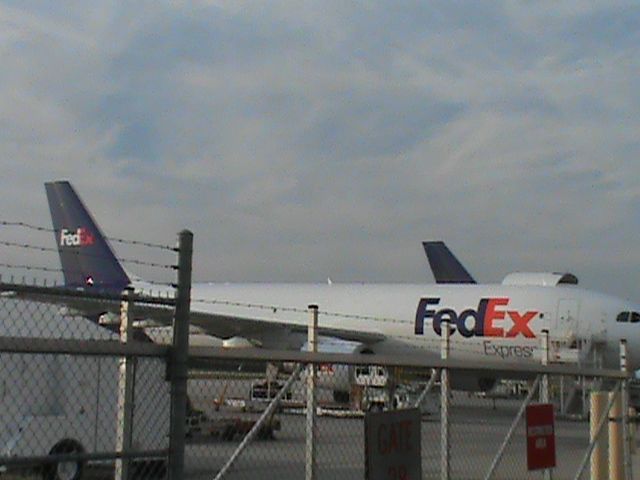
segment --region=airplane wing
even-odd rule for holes
[[[291,314],[286,318],[279,318],[277,314],[267,315],[258,311],[249,312],[242,308],[235,310],[231,307],[227,307],[225,311],[217,310],[210,305],[202,305],[196,300],[192,300],[190,315],[190,324],[198,327],[205,333],[224,339],[239,336],[265,347],[278,348],[300,348],[307,340],[309,312],[301,311],[296,314]],[[322,318],[318,326],[318,334],[329,337],[371,345],[385,340],[386,335],[378,332],[366,331],[326,325],[322,325]],[[136,317],[153,320],[164,325],[171,325],[173,318],[173,313],[171,309],[140,303],[135,306],[134,311]]]
[[[294,336],[306,340],[307,326],[303,324],[293,324],[288,322],[266,321],[262,320],[205,313],[194,311],[191,314],[191,324],[198,326],[211,335],[223,338],[229,338],[235,336],[239,336],[251,339],[258,339],[266,346],[272,343],[272,339],[279,339],[283,336]],[[380,342],[386,338],[382,333],[366,332],[346,329],[326,327],[319,325],[317,330],[320,335],[363,343],[368,345]]]
[[[307,339],[307,325],[304,321],[280,320],[276,318],[262,318],[200,310],[196,307],[190,313],[190,324],[199,328],[205,333],[223,339],[239,336],[245,338],[255,344],[271,348],[300,348]],[[30,300],[57,305],[67,308],[71,314],[77,314],[97,323],[112,319],[112,323],[117,321],[120,310],[120,302],[113,299],[99,298],[90,292],[83,296],[82,290],[2,284],[0,288],[13,298]],[[147,303],[144,296],[140,296],[138,302],[134,304],[133,311],[136,324],[146,327],[154,327],[171,326],[173,322],[173,308],[169,306]],[[387,337],[382,333],[324,326],[320,324],[317,329],[319,335],[371,345],[382,341]]]

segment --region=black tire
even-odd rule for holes
[[[145,461],[138,461],[133,463],[131,476],[132,480],[141,480],[164,479],[167,477],[167,465],[165,460],[147,460]]]
[[[350,402],[350,393],[345,391],[338,391],[334,390],[333,394],[333,398],[336,403],[347,404]]]
[[[232,441],[234,438],[236,433],[235,428],[231,426],[227,426],[224,430],[222,435],[222,439],[226,441]]]
[[[80,460],[65,462],[56,462],[45,465],[42,472],[42,476],[43,480],[79,480],[82,476],[84,468],[84,461]],[[82,446],[75,440],[68,439],[58,442],[50,451],[50,455],[54,455],[78,453],[84,453]]]
[[[259,430],[257,434],[257,438],[260,440],[271,440],[275,439],[274,432],[273,428],[271,426],[263,425]]]

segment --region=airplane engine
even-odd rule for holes
[[[495,386],[497,379],[492,377],[480,376],[475,374],[453,371],[450,376],[450,384],[452,389],[460,391],[483,392],[489,391]]]
[[[450,383],[452,389],[460,391],[482,392],[491,390],[495,385],[497,381],[496,377],[484,376],[480,376],[476,373],[456,372],[452,372]],[[380,353],[368,346],[360,345],[354,350],[355,353],[366,354]]]
[[[223,348],[253,348],[254,346],[250,341],[243,337],[234,336],[223,341]]]

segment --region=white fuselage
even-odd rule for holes
[[[640,306],[609,296],[570,286],[442,285],[384,284],[342,284],[324,285],[302,284],[257,284],[195,284],[192,290],[192,311],[238,319],[237,335],[257,340],[266,346],[276,346],[280,348],[299,348],[305,340],[303,335],[282,335],[283,325],[298,331],[308,323],[310,303],[319,306],[319,332],[332,331],[334,336],[353,339],[338,333],[344,331],[378,334],[385,339],[366,346],[376,353],[407,353],[418,352],[439,355],[441,346],[441,324],[451,324],[451,358],[493,362],[541,362],[541,331],[548,328],[551,341],[568,346],[577,341],[596,342],[604,346],[603,353],[606,367],[617,368],[619,341],[624,338],[628,343],[628,358],[632,369],[638,368],[640,344],[640,323],[621,323],[616,320],[621,311],[640,311]],[[243,319],[258,322],[265,327],[247,332],[243,325]],[[279,327],[279,334],[271,336],[270,324]]]

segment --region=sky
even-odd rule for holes
[[[173,245],[177,232],[186,227],[194,232],[194,281],[202,281],[377,282],[433,282],[421,245],[422,240],[445,240],[479,282],[499,282],[511,271],[570,271],[578,276],[583,286],[639,301],[640,244],[640,4],[629,1],[255,1],[229,0],[119,2],[110,0],[45,2],[0,0],[0,187],[3,193],[0,220],[51,226],[43,185],[48,180],[70,179],[108,236]],[[3,265],[57,266],[57,254],[0,245]],[[54,247],[52,235],[4,225],[0,240]],[[175,261],[157,250],[113,244],[119,256],[155,262]],[[131,270],[155,281],[172,280],[170,270],[140,266]],[[2,267],[3,278],[17,269]]]

